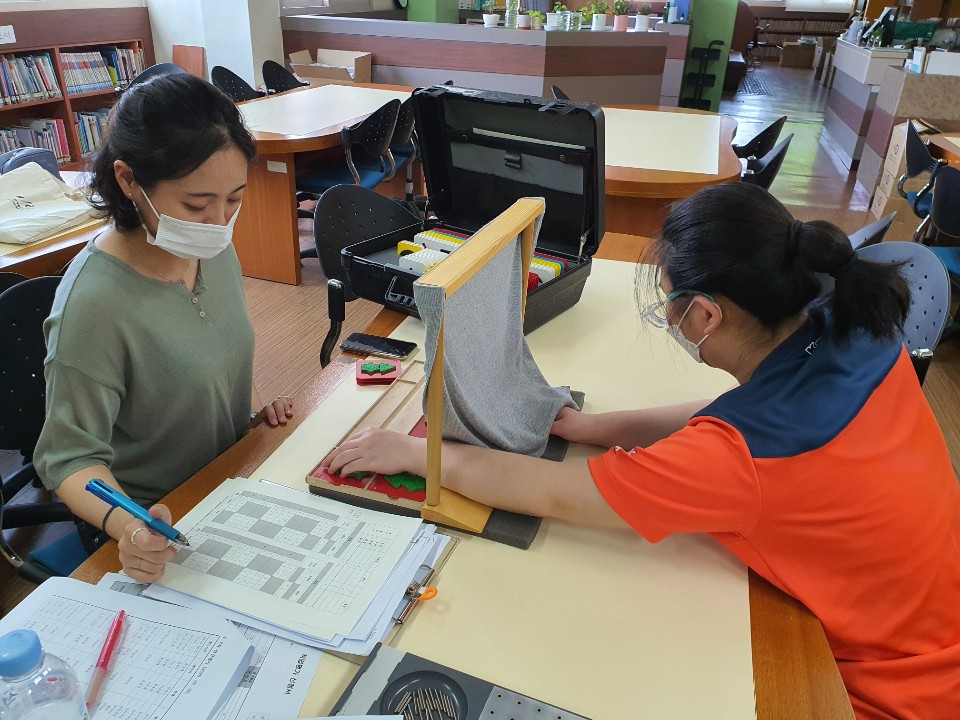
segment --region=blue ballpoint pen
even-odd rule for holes
[[[149,528],[162,535],[176,545],[184,547],[191,547],[184,535],[164,521],[151,517],[148,511],[132,500],[101,480],[95,478],[88,481],[86,490],[113,507],[119,507],[135,517],[143,521]]]

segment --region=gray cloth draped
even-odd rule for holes
[[[447,301],[443,288],[414,284],[414,296],[426,329],[425,349],[426,357],[425,370],[429,378],[436,352],[441,319],[445,317],[443,438],[537,457],[545,451],[552,422],[563,406],[576,407],[568,388],[551,387],[540,371],[523,336],[520,308],[521,249],[518,239],[501,250]],[[539,232],[542,215],[535,226]]]

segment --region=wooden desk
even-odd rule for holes
[[[954,132],[934,136],[930,139],[929,144],[932,154],[945,160],[952,166],[956,167],[960,167],[960,132]]]
[[[26,246],[12,253],[0,256],[0,272],[13,272],[29,277],[37,277],[57,274],[103,227],[100,222],[95,225],[67,232],[56,237]],[[81,172],[61,171],[65,183],[77,188],[87,174]]]
[[[752,572],[749,583],[753,661],[758,720],[781,719],[851,720],[853,716],[841,679],[818,620],[798,602],[788,597]],[[225,478],[251,475],[309,414],[316,410],[341,382],[354,376],[354,358],[341,356],[314,377],[296,398],[297,415],[285,429],[272,429],[260,426],[163,500],[170,508],[175,519],[180,518]],[[78,569],[73,576],[91,583],[98,582],[104,573],[119,570],[115,543],[109,543]],[[597,257],[631,262],[648,240],[609,234]],[[386,335],[398,326],[404,316],[383,309],[368,328],[368,332]],[[353,670],[338,668],[331,671],[347,675],[329,684],[342,683],[336,688],[323,687],[331,692],[338,692]]]
[[[336,118],[335,122],[319,119],[311,121],[314,113],[324,112],[321,100],[328,85],[320,88],[307,88],[240,104],[241,109],[250,115],[252,109],[281,105],[287,116],[285,120],[268,117],[270,113],[257,113],[262,127],[281,128],[286,121],[293,130],[288,134],[251,127],[258,149],[258,156],[250,167],[243,209],[235,227],[234,241],[244,275],[293,284],[300,284],[299,235],[294,197],[297,155],[340,148],[340,129],[361,120],[365,114]],[[741,166],[731,147],[737,121],[722,115],[719,136],[717,174],[709,174],[606,166],[606,229],[611,232],[650,236],[658,233],[671,203],[707,186],[739,179]],[[405,97],[412,89],[404,86],[362,84],[348,88],[359,97],[368,94],[382,104],[392,97]],[[616,144],[671,142],[681,145],[684,139],[675,137],[646,137],[639,126],[635,135],[607,138],[609,157],[617,156]],[[622,109],[708,115],[700,111],[658,106],[626,106]],[[312,130],[315,123],[325,125]],[[335,117],[326,112],[323,118]]]

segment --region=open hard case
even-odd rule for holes
[[[604,138],[602,110],[598,105],[444,86],[417,89],[413,94],[417,134],[429,198],[428,209],[437,216],[422,226],[414,225],[351,245],[342,251],[342,261],[353,293],[409,315],[417,315],[412,286],[420,274],[400,266],[397,245],[402,241],[413,242],[420,230],[437,228],[469,236],[523,197],[544,197],[547,207],[536,250],[563,269],[554,278],[547,278],[529,292],[523,330],[529,332],[578,303],[591,268],[591,259],[604,235]]]

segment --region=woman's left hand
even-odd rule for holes
[[[265,421],[272,427],[276,427],[280,425],[286,425],[289,419],[293,417],[293,404],[292,399],[288,396],[280,396],[270,404],[266,405],[253,419],[250,425],[251,428],[255,427]]]

